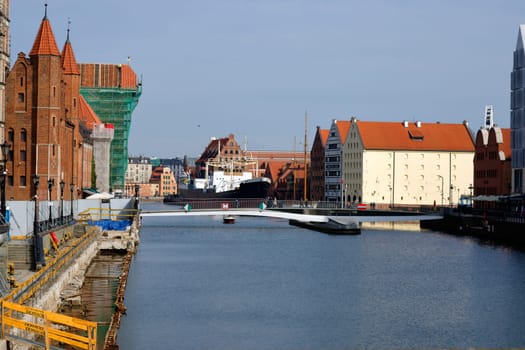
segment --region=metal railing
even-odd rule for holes
[[[63,315],[7,301],[1,301],[1,318],[2,322],[1,333],[3,339],[8,337],[28,343],[43,346],[46,350],[52,348],[52,341],[58,343],[67,344],[82,349],[95,350],[97,346],[97,323]],[[43,336],[43,343],[32,340]],[[60,330],[66,327],[73,330],[71,332]]]

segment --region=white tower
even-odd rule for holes
[[[96,185],[99,192],[109,192],[110,188],[109,180],[110,178],[110,150],[111,142],[114,137],[114,128],[112,124],[99,124],[93,127],[93,131],[91,136],[93,140],[93,156],[95,163]]]
[[[491,129],[494,125],[493,105],[486,105],[485,108],[485,115],[484,128],[487,129]]]

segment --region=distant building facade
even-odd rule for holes
[[[477,131],[475,146],[474,175],[474,189],[473,193],[475,196],[484,195],[507,195],[511,194],[512,186],[512,177],[510,139],[510,128],[500,128],[496,126],[488,128],[484,127]]]
[[[524,185],[525,179],[525,25],[520,25],[518,35],[517,43],[513,58],[513,70],[511,74],[511,117],[510,124],[511,128],[512,170],[512,193],[525,193],[525,189]]]
[[[173,173],[169,167],[160,166],[153,168],[150,183],[151,184],[158,185],[158,192],[154,195],[157,196],[164,197],[170,195],[175,195],[178,193],[177,186]]]
[[[333,201],[342,202],[345,196],[344,191],[346,184],[344,183],[343,172],[343,148],[350,125],[350,121],[338,120],[333,120],[330,127],[326,142],[324,166],[325,170],[325,182],[324,195],[326,201]]]
[[[308,171],[308,176],[310,192],[309,199],[316,201],[320,201],[324,200],[325,170],[325,153],[329,130],[325,129],[321,129],[318,125],[310,153],[311,159],[311,165]]]

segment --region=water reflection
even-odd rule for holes
[[[255,218],[239,218],[234,225],[224,225],[221,218],[188,218],[144,218],[139,252],[131,266],[126,295],[127,316],[123,320],[118,339],[122,349],[378,349],[500,347],[519,347],[525,345],[525,254],[518,251],[488,248],[473,241],[442,234],[410,230],[364,229],[360,236],[331,236],[290,226],[284,221]]]

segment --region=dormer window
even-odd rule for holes
[[[408,131],[410,139],[418,141],[422,141],[424,138],[424,136],[421,130],[410,130]]]

